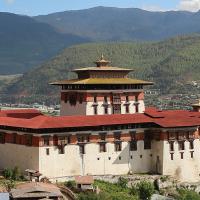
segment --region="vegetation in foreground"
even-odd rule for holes
[[[76,192],[78,200],[150,200],[153,194],[158,194],[163,195],[163,190],[159,191],[155,189],[154,184],[148,181],[142,181],[133,186],[129,187],[128,186],[128,180],[125,178],[120,178],[118,182],[119,183],[111,183],[103,181],[97,180],[96,180],[94,184],[95,188],[99,188],[100,189],[100,193],[98,194],[90,192],[86,192],[78,193]],[[193,190],[191,190],[184,188],[176,188],[175,186],[167,196],[169,196],[176,200],[200,200],[200,195]],[[73,181],[69,181],[65,183],[65,186],[75,191],[74,189],[75,187],[75,182]],[[161,181],[165,181],[167,180],[163,180]]]

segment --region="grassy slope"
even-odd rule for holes
[[[71,47],[66,49],[60,54],[40,67],[31,71],[26,74],[14,85],[8,88],[5,92],[11,94],[29,96],[43,96],[47,95],[55,97],[58,93],[59,89],[57,87],[48,85],[49,82],[73,77],[73,75],[70,71],[74,68],[89,66],[95,66],[91,61],[95,61],[103,52],[105,56],[111,60],[113,66],[118,66],[132,68],[136,71],[131,76],[148,80],[155,81],[157,87],[161,88],[164,94],[172,91],[177,92],[175,84],[182,82],[184,83],[189,80],[198,80],[200,71],[200,36],[196,35],[192,36],[178,37],[168,40],[160,42],[152,43],[97,43],[80,45]]]

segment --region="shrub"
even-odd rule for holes
[[[75,181],[67,181],[63,184],[67,187],[70,188],[74,188],[76,184],[75,185]]]
[[[138,193],[140,198],[140,199],[145,200],[150,200],[152,195],[153,195],[154,191],[154,187],[152,183],[151,182],[143,181],[137,184]]]
[[[126,188],[127,186],[128,180],[126,178],[120,177],[118,181],[118,185],[123,188]]]
[[[15,182],[12,180],[6,180],[2,183],[4,187],[5,187],[7,192],[10,192],[12,188],[16,187],[15,186]]]
[[[8,168],[5,168],[3,171],[3,176],[7,179],[11,179],[13,175],[13,170]]]
[[[12,179],[15,180],[19,180],[17,181],[21,180],[20,176],[21,178],[21,172],[19,168],[19,167],[16,166],[13,170],[12,175]]]
[[[190,190],[182,189],[177,191],[179,192],[178,198],[177,196],[176,199],[178,200],[200,200],[200,195],[196,193],[197,192]]]

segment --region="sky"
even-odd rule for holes
[[[152,11],[156,11],[179,10],[186,10],[194,12],[200,10],[200,0],[0,0],[0,12],[8,12],[26,15],[33,16],[43,14],[47,14],[61,11],[72,10],[77,10],[89,8],[97,6],[107,6],[111,7],[130,8],[139,8]]]

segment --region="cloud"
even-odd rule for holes
[[[195,12],[199,10],[200,10],[200,0],[181,0],[179,5],[179,9],[181,10],[185,10]]]
[[[13,4],[15,1],[16,0],[3,0],[8,4]]]

